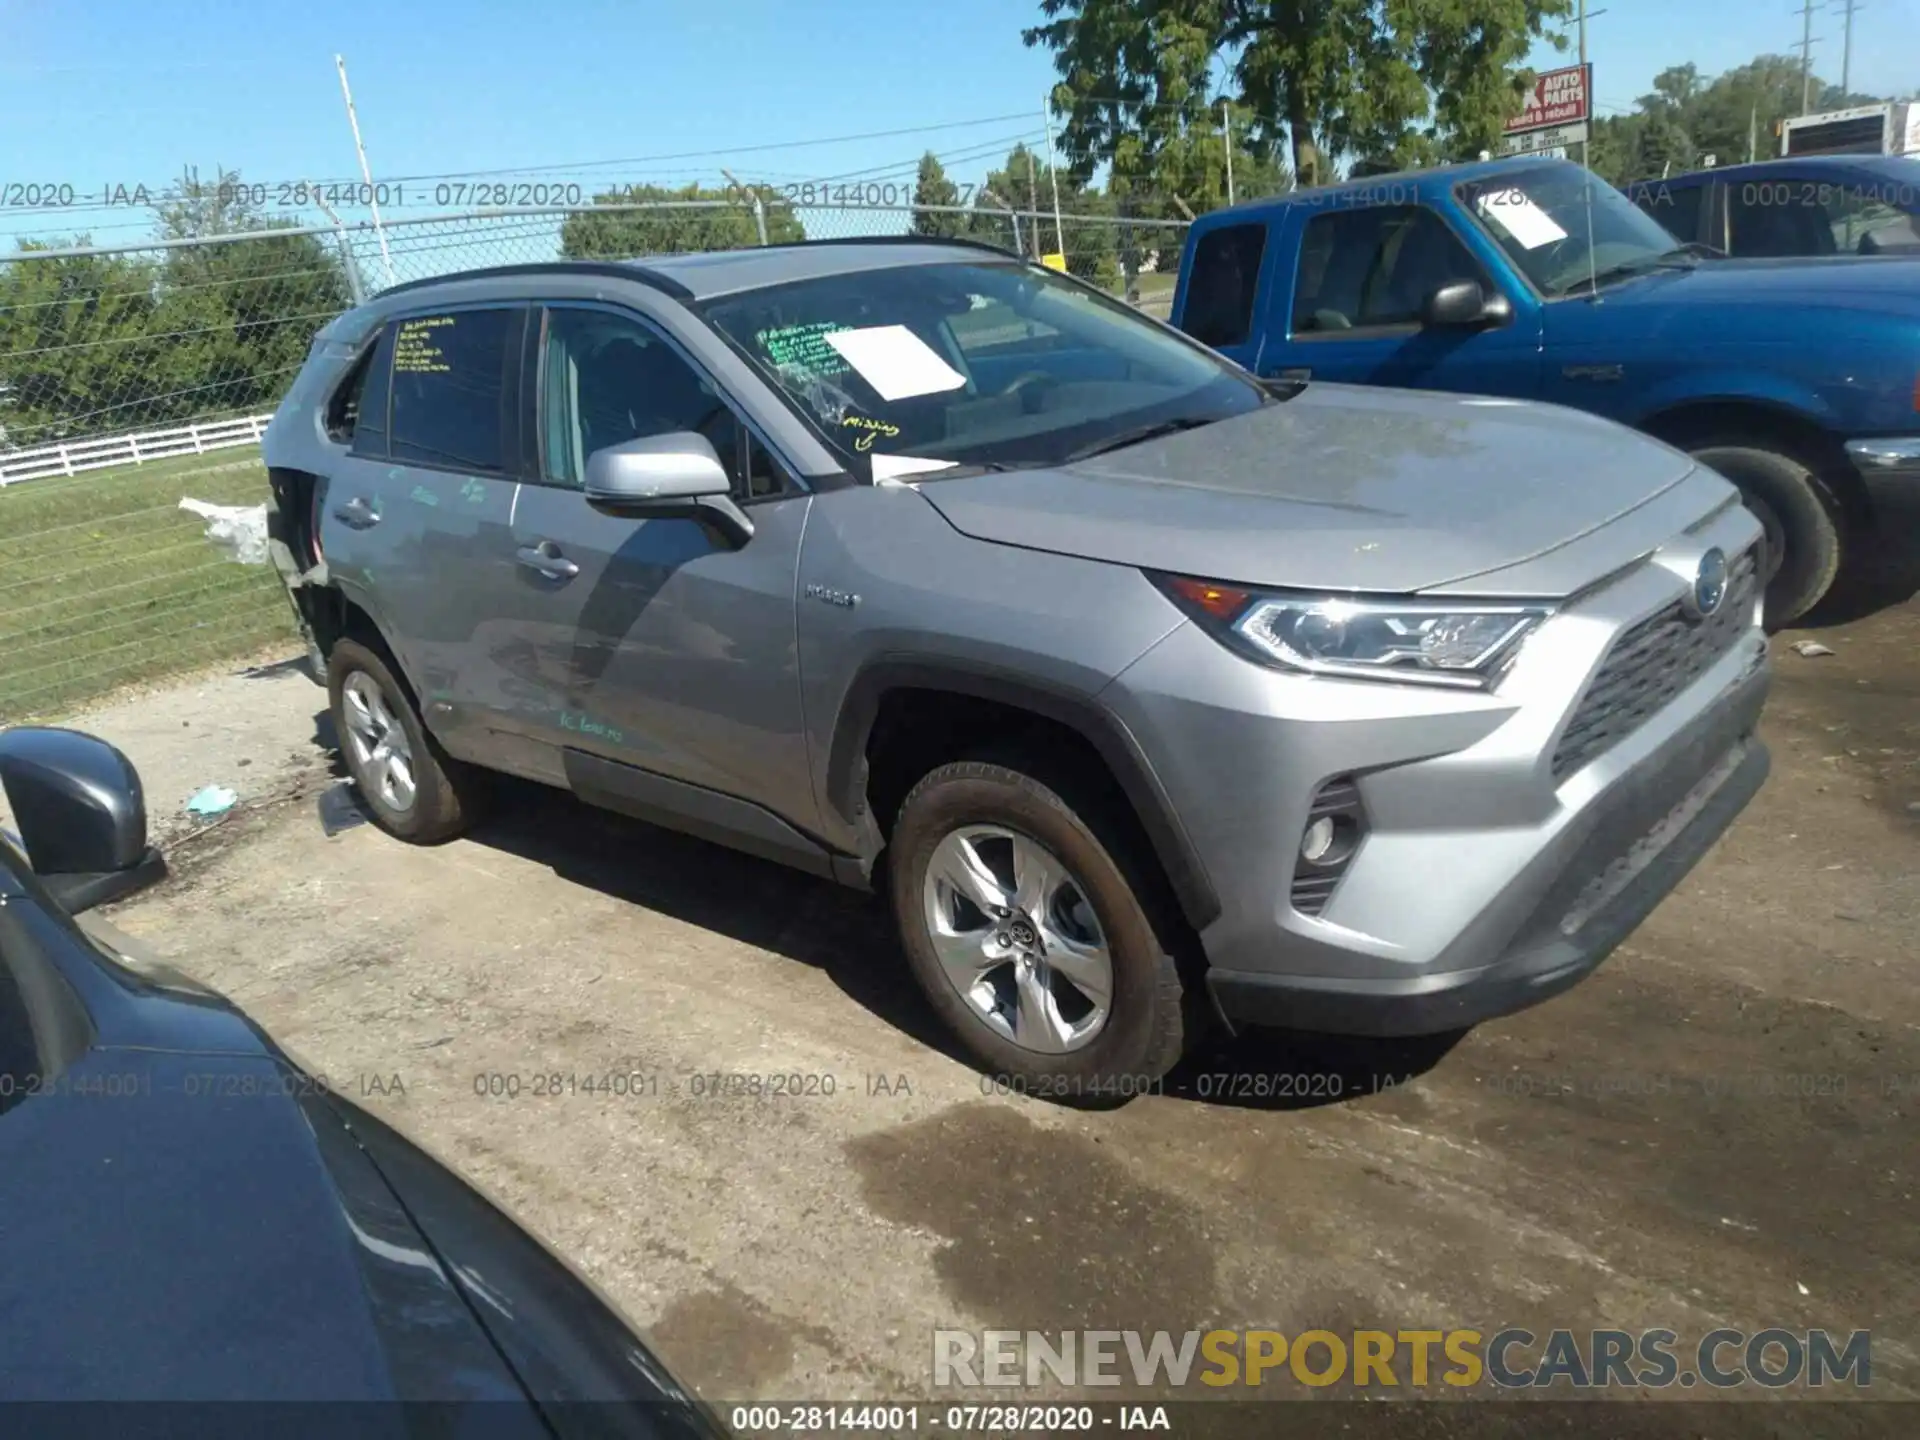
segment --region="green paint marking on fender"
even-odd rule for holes
[[[417,503],[430,507],[439,507],[439,497],[431,490],[423,486],[415,486],[410,496]]]

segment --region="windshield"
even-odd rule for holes
[[[1249,377],[1200,348],[1143,319],[1123,305],[1041,269],[985,259],[979,262],[907,265],[799,281],[716,300],[704,315],[813,421],[853,467],[879,480],[964,466],[1057,464],[1143,430],[1219,420],[1265,404],[1266,394]]]
[[[1464,184],[1456,192],[1461,203],[1543,294],[1558,296],[1586,288],[1596,275],[1602,285],[1668,262],[1680,263],[1685,252],[1678,239],[1609,184],[1576,165],[1543,162],[1521,166],[1493,177]]]

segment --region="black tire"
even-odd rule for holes
[[[331,714],[341,752],[362,800],[378,826],[396,837],[417,844],[437,844],[461,834],[476,818],[482,791],[482,776],[471,768],[452,759],[426,730],[409,687],[401,682],[387,656],[355,640],[337,640],[328,659],[327,680]],[[350,678],[362,673],[377,687],[390,715],[405,733],[414,788],[413,802],[401,809],[390,803],[363,770],[352,736],[344,695]]]
[[[1045,770],[1045,765],[968,760],[940,766],[919,780],[902,804],[890,841],[890,894],[901,938],[913,975],[946,1025],[985,1072],[1031,1094],[1072,1104],[1109,1105],[1148,1091],[1181,1058],[1192,1026],[1179,967],[1122,859],[1131,852],[1117,825],[1090,803],[1079,811],[1028,770]],[[937,845],[954,830],[971,825],[997,826],[1036,841],[1067,867],[1098,922],[1112,962],[1112,992],[1105,1022],[1079,1049],[1051,1055],[1021,1046],[990,1025],[949,981],[936,953],[923,906],[926,876]]]
[[[1766,589],[1764,613],[1768,629],[1778,629],[1804,616],[1828,593],[1839,573],[1845,545],[1846,523],[1842,505],[1814,467],[1782,448],[1770,448],[1729,440],[1709,440],[1689,446],[1693,458],[1721,474],[1741,490],[1744,500],[1766,528],[1770,561],[1778,561]]]

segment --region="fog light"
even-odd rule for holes
[[[1320,864],[1331,852],[1335,844],[1336,828],[1333,816],[1322,816],[1312,821],[1306,830],[1301,844],[1301,855],[1309,864]]]
[[[1357,786],[1352,776],[1341,776],[1324,782],[1315,792],[1300,839],[1291,888],[1291,905],[1301,914],[1318,917],[1326,907],[1363,840],[1367,822]]]

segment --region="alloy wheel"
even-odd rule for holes
[[[363,789],[395,813],[404,813],[412,808],[417,794],[411,750],[406,730],[390,707],[377,682],[364,671],[353,671],[340,688],[347,732],[346,739],[355,774]]]
[[[1014,1044],[1036,1053],[1058,1055],[1082,1049],[1103,1030],[1113,1001],[1114,967],[1111,953],[1084,886],[1061,859],[1031,837],[999,825],[971,825],[951,831],[933,848],[923,884],[923,917],[936,957],[954,990],[986,1025]]]

